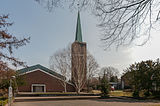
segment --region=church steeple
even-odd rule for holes
[[[78,13],[77,21],[76,32],[76,36],[75,41],[80,42],[82,42],[82,33],[81,28],[80,15],[79,10]]]
[[[87,76],[87,55],[86,42],[83,42],[82,39],[81,23],[80,20],[80,12],[79,10],[78,13],[77,21],[76,32],[76,36],[75,40],[72,44],[71,49],[71,65],[72,63],[71,68],[71,79],[72,83],[76,86],[76,91],[79,92],[86,87],[86,83],[85,83],[87,79],[86,74]],[[78,9],[80,10],[80,8]]]

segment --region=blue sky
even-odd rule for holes
[[[14,55],[24,61],[30,66],[31,65],[40,64],[49,67],[49,57],[55,52],[60,49],[62,49],[68,46],[68,44],[74,42],[75,36],[76,27],[77,11],[75,10],[72,11],[67,9],[56,9],[55,11],[49,12],[44,8],[33,0],[1,0],[0,9],[0,14],[6,14],[6,13],[10,15],[10,20],[8,21],[14,22],[14,25],[9,28],[9,33],[10,33],[19,38],[27,37],[31,37],[31,41],[28,45],[16,50]],[[98,23],[97,19],[93,16],[88,11],[84,12],[84,10],[81,14],[81,21],[82,27],[83,41],[87,42],[87,47],[90,52],[94,55],[101,67],[106,66],[112,66],[119,69],[121,71],[130,65],[130,64],[144,60],[151,59],[155,60],[155,59],[159,58],[160,53],[160,49],[159,44],[160,38],[158,35],[159,31],[152,31],[152,37],[146,45],[142,46],[136,46],[133,44],[127,47],[121,47],[117,50],[114,48],[105,52],[99,39],[101,34],[100,30],[96,26]]]

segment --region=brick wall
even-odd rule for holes
[[[25,85],[18,88],[19,91],[22,92],[31,92],[32,83],[33,84],[45,84],[46,88],[46,92],[63,92],[64,90],[64,88],[61,83],[62,83],[62,81],[58,79],[43,72],[39,70],[36,70],[36,71],[25,74],[23,76],[26,82],[26,84]],[[67,91],[70,92],[75,91],[73,86],[69,84],[67,84]]]
[[[87,59],[86,61],[87,54],[86,43],[84,42],[74,42],[72,45],[72,49],[71,53],[72,57],[72,78],[71,78],[73,83],[76,84],[74,83],[78,83],[79,79],[81,84],[82,81],[84,87],[86,82],[87,66]]]

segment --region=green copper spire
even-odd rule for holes
[[[79,10],[78,13],[77,21],[76,32],[76,36],[75,41],[80,42],[82,42],[82,33],[81,28],[80,15]]]

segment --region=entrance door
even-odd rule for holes
[[[41,84],[32,84],[32,92],[45,92],[45,85]]]
[[[33,86],[33,92],[44,92],[44,86]]]

